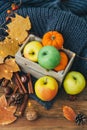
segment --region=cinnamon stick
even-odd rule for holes
[[[16,71],[15,76],[16,77],[17,81],[19,81],[17,82],[19,87],[21,87],[22,90],[23,90],[24,93],[27,93],[27,90],[25,89],[25,86],[23,84],[21,80],[20,77]],[[19,83],[18,82],[19,82]],[[19,85],[20,84],[20,85]]]
[[[20,85],[20,83],[19,83],[17,78],[15,76],[15,81],[19,89],[19,92],[23,94],[24,92]]]
[[[8,106],[13,102],[12,99],[12,95],[14,95],[17,91],[18,90],[18,86],[15,86],[14,90],[8,101]]]
[[[28,78],[28,92],[29,94],[33,94],[34,93],[33,86],[30,73],[27,74]]]
[[[17,91],[19,87],[16,85],[14,89],[13,93],[14,95]]]
[[[23,102],[19,109],[20,110],[16,113],[14,114],[19,117],[23,116],[24,112],[28,102],[28,94],[25,94]]]

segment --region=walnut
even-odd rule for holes
[[[27,120],[32,121],[37,119],[38,117],[38,113],[34,110],[30,110],[26,112],[26,116]]]

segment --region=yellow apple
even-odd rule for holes
[[[64,90],[65,90],[67,94],[74,95],[78,94],[82,92],[86,86],[86,80],[83,74],[77,71],[70,71],[65,77],[64,81],[63,82]]]
[[[23,50],[23,53],[24,57],[34,62],[37,62],[38,60],[37,56],[38,58],[38,53],[41,48],[42,48],[42,44],[38,41],[30,41],[32,42],[28,42],[25,46]]]
[[[36,96],[43,101],[50,101],[57,95],[59,86],[58,87],[58,82],[56,81],[57,80],[50,76],[44,76],[40,78],[36,81],[36,82],[34,87]]]

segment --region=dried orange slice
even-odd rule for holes
[[[68,106],[64,106],[63,109],[63,114],[65,118],[71,121],[75,121],[76,115],[75,111],[70,107]]]

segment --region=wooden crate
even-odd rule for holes
[[[69,57],[69,61],[67,67],[66,66],[65,70],[59,71],[57,72],[53,70],[49,70],[49,71],[40,66],[38,63],[33,62],[28,59],[27,60],[24,56],[23,58],[23,54],[22,54],[24,46],[29,42],[33,40],[40,41],[41,43],[41,39],[40,38],[35,36],[36,35],[30,34],[29,36],[24,43],[20,48],[16,54],[15,57],[16,61],[24,72],[27,73],[29,72],[30,74],[37,78],[39,78],[45,75],[48,75],[53,77],[58,81],[60,86],[61,86],[61,84],[66,74],[69,70],[73,62],[75,57],[75,53],[72,52],[72,51],[62,48],[61,50],[65,52],[68,56]]]

